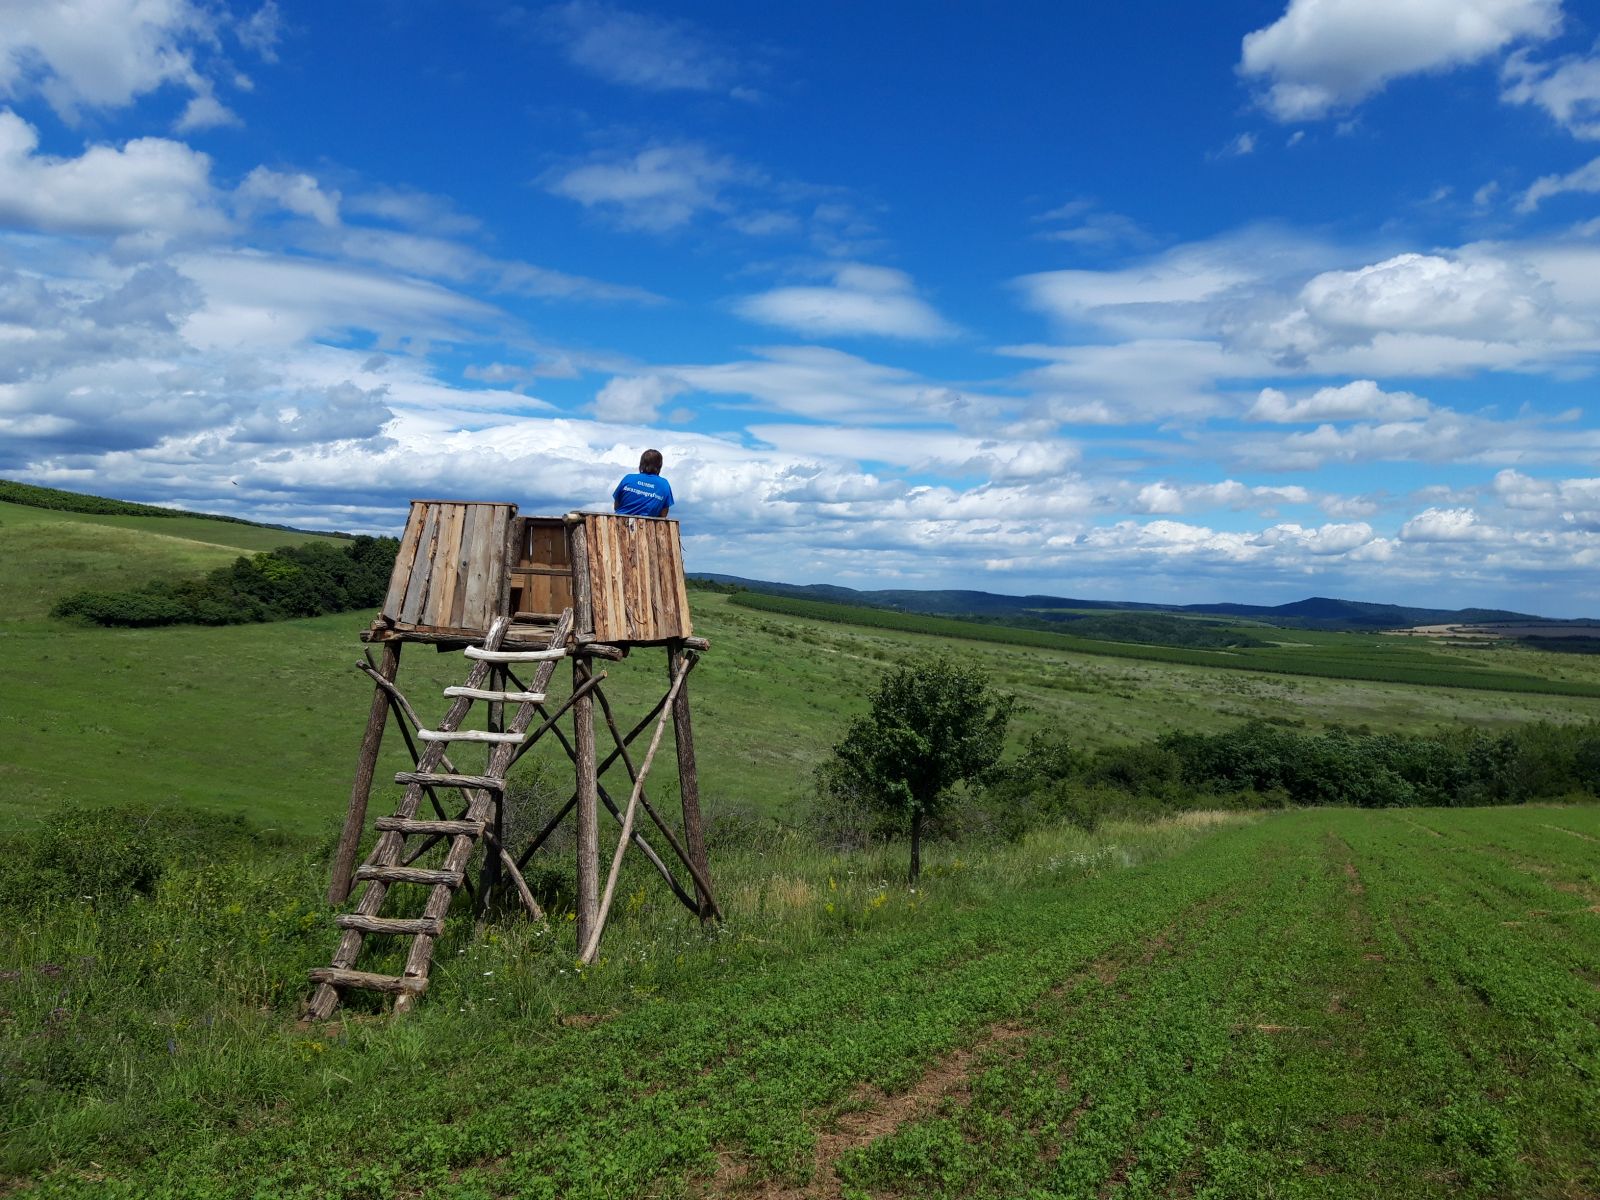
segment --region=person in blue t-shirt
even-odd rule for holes
[[[664,460],[659,450],[647,449],[641,456],[639,472],[625,475],[613,492],[614,512],[619,515],[664,517],[675,500],[669,482],[659,474]]]

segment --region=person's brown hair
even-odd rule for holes
[[[662,454],[657,449],[647,449],[641,456],[639,467],[639,473],[653,475],[659,475],[663,464]]]

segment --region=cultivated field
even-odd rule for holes
[[[674,915],[635,904],[593,972],[573,971],[569,934],[518,927],[474,943],[458,927],[422,1011],[396,1024],[350,1015],[319,1028],[292,1029],[273,979],[251,978],[251,956],[282,969],[315,959],[326,937],[291,938],[292,913],[192,911],[189,947],[166,950],[171,968],[212,955],[218,966],[210,1006],[174,987],[150,946],[93,940],[89,925],[31,938],[53,946],[52,974],[29,954],[30,935],[8,934],[10,1019],[61,1038],[125,1019],[96,1001],[96,980],[141,963],[159,1004],[112,1049],[113,1081],[78,1100],[23,1096],[10,1137],[11,1170],[45,1168],[42,1196],[806,1196],[1589,1197],[1600,1191],[1593,1113],[1600,1104],[1600,812],[1535,806],[1519,810],[1293,813],[1254,819],[1193,814],[1163,825],[1108,828],[1101,836],[1045,835],[970,861],[945,856],[914,896],[875,875],[886,861],[724,860],[730,924],[704,939]],[[273,944],[248,945],[258,925]]]

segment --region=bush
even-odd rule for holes
[[[136,896],[151,896],[171,863],[181,856],[193,862],[219,856],[258,836],[241,816],[215,817],[190,811],[155,809],[144,806],[123,806],[66,813],[26,834],[12,835],[0,849],[0,910],[33,911],[66,902],[83,901],[101,907],[123,903]]]
[[[397,539],[359,536],[342,547],[318,541],[240,557],[229,566],[216,569],[198,580],[153,583],[134,591],[113,593],[81,591],[62,598],[52,610],[52,615],[113,627],[145,627],[185,623],[215,625],[255,623],[376,607],[382,603],[398,550]]]
[[[1065,821],[1089,831],[1105,819],[1153,816],[1183,808],[1264,809],[1292,804],[1367,807],[1485,805],[1600,795],[1600,722],[1581,725],[1528,724],[1499,734],[1462,726],[1426,735],[1403,735],[1337,728],[1313,734],[1268,721],[1256,721],[1219,733],[1169,733],[1152,742],[1106,747],[1089,756],[1073,750],[1061,735],[1035,735],[1019,757],[994,773],[973,803],[952,812],[938,826],[946,835],[1015,837],[1042,824]]]

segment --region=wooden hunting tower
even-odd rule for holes
[[[325,1018],[351,987],[392,993],[401,1012],[426,988],[432,951],[457,890],[469,889],[481,914],[509,881],[529,914],[544,919],[521,871],[569,813],[576,819],[576,927],[583,960],[595,958],[625,849],[632,844],[649,860],[681,902],[703,920],[719,918],[705,852],[686,678],[708,643],[693,637],[676,520],[575,512],[562,517],[523,517],[508,503],[413,500],[382,612],[362,638],[382,646],[382,661],[356,664],[374,681],[375,690],[329,891],[329,903],[344,904],[355,883],[365,887],[353,911],[335,918],[344,931],[330,967],[314,970],[310,1016]],[[575,767],[575,790],[566,805],[523,847],[506,844],[506,776],[513,764],[547,733],[557,738]],[[473,664],[464,684],[444,689],[451,706],[435,728],[426,728],[396,682],[402,645],[409,642],[461,649]],[[666,693],[628,733],[621,732],[593,660],[622,660],[643,646],[665,647],[668,668]],[[407,788],[395,813],[373,822],[379,836],[361,867],[355,865],[384,728],[391,716],[415,765],[394,777]],[[682,812],[681,832],[651,805],[643,786],[669,718],[674,723]],[[413,940],[401,975],[355,970],[367,935],[407,936]],[[404,883],[430,889],[421,917],[382,916],[391,888]],[[600,887],[598,810],[603,806],[621,826],[604,892]],[[641,807],[689,878],[684,884],[634,823]],[[464,773],[446,753],[462,742],[487,745],[484,773]],[[601,779],[619,761],[629,776],[632,791],[623,806],[612,799]],[[551,702],[547,693],[562,658],[571,660],[572,691],[562,703]],[[601,760],[596,748],[596,700],[614,748]],[[655,722],[647,754],[637,768],[628,747]],[[467,865],[480,842],[486,848],[476,886],[467,878]],[[483,705],[484,729],[462,726],[475,704]],[[530,683],[516,677],[514,666],[535,665]],[[560,723],[571,712],[571,739]],[[426,800],[433,816],[417,816]]]

